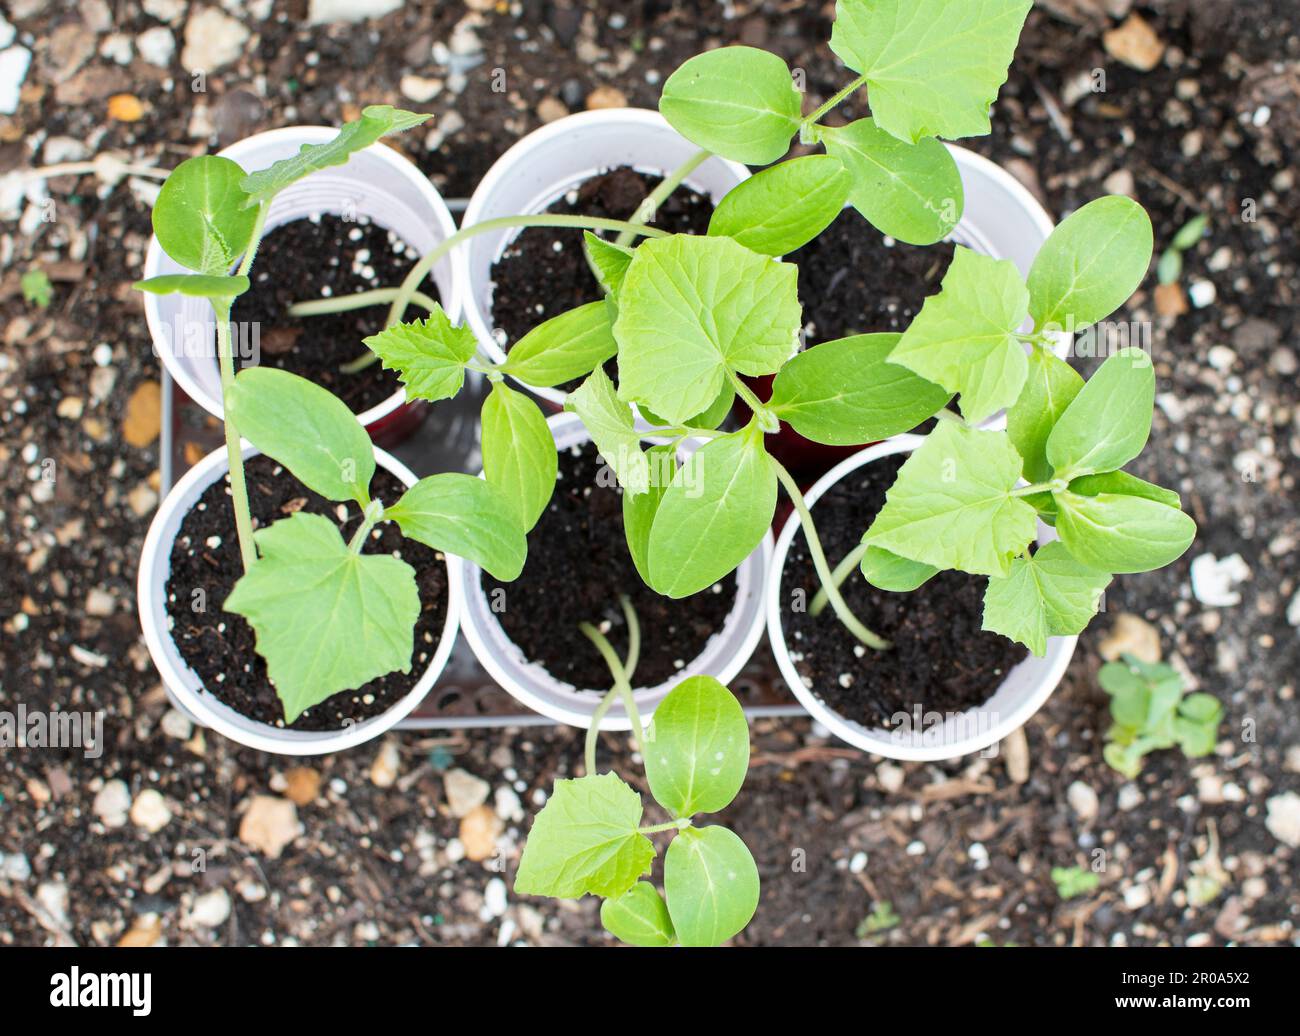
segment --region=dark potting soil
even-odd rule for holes
[[[551,675],[580,689],[607,690],[611,677],[600,654],[579,629],[579,623],[608,624],[605,635],[622,658],[627,650],[627,629],[619,602],[620,593],[629,596],[642,632],[640,659],[633,675],[633,686],[651,688],[687,668],[722,626],[736,599],[735,574],[692,596],[676,601],[658,594],[644,584],[626,548],[620,491],[592,443],[560,452],[556,494],[528,538],[528,560],[519,579],[503,584],[484,573],[482,584],[485,594],[503,591],[505,606],[497,616],[505,632],[530,660],[541,664]]]
[[[1028,655],[1025,648],[997,634],[980,630],[986,578],[944,571],[910,594],[880,591],[855,572],[842,587],[843,596],[858,618],[869,628],[892,643],[890,650],[879,652],[864,647],[838,622],[829,606],[816,618],[808,611],[791,611],[796,590],[803,590],[802,600],[810,603],[820,585],[801,532],[792,543],[782,580],[783,629],[794,664],[818,697],[838,714],[868,726],[892,726],[891,717],[920,705],[924,711],[954,712],[980,705],[990,698],[1008,671]],[[882,458],[855,471],[820,498],[812,514],[831,566],[851,551],[882,506],[904,458],[895,456]]]
[[[586,261],[582,246],[582,229],[535,227],[525,229],[513,240],[491,270],[494,286],[491,324],[505,333],[505,350],[542,321],[603,296]],[[587,180],[545,209],[546,213],[627,220],[662,178],[639,173],[629,167],[619,167]],[[659,206],[651,225],[670,232],[705,234],[714,208],[710,198],[681,186]],[[600,237],[618,236],[602,232]]]
[[[284,728],[282,705],[268,679],[265,661],[256,653],[254,631],[243,618],[220,608],[242,572],[227,477],[212,484],[183,520],[172,549],[167,606],[174,641],[187,664],[200,676],[207,691],[246,717]],[[366,545],[366,553],[395,553],[415,569],[422,610],[415,627],[415,650],[410,674],[394,671],[355,690],[340,692],[306,711],[288,727],[298,730],[333,730],[381,714],[408,693],[420,677],[439,644],[448,608],[447,569],[440,553],[402,537],[395,523],[384,521]],[[355,504],[339,505],[311,491],[278,464],[263,455],[247,461],[246,476],[254,527],[260,527],[300,510],[337,519],[340,508],[346,508],[347,518],[340,526],[345,541],[357,527],[360,512]],[[395,501],[405,489],[396,477],[380,469],[372,480],[371,493],[385,502]],[[189,608],[196,589],[203,589],[207,607],[202,613]]]
[[[954,255],[954,246],[946,241],[922,247],[887,239],[855,210],[848,208],[818,237],[785,258],[799,267],[799,287],[808,342],[823,342],[858,333],[904,331],[920,309],[925,298],[937,292]]]
[[[249,292],[235,300],[232,315],[237,331],[242,323],[259,327],[260,363],[299,374],[330,390],[358,414],[382,402],[401,388],[396,374],[375,363],[356,373],[341,373],[339,367],[367,351],[362,339],[383,329],[388,306],[373,306],[347,312],[298,318],[287,315],[294,302],[340,296],[399,284],[419,256],[399,236],[364,217],[352,221],[326,214],[319,217],[294,220],[273,229],[263,238],[254,265]]]

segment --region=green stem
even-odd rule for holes
[[[800,125],[801,135],[804,128],[816,123],[820,118],[865,84],[867,80],[867,75],[861,75],[835,94],[828,100],[802,119]]]
[[[750,409],[762,430],[767,433],[776,433],[779,429],[779,420],[775,415],[744,382],[735,371],[728,369],[727,375],[736,392]]]
[[[244,467],[240,433],[230,411],[229,405],[235,377],[230,322],[232,303],[230,299],[212,300],[217,322],[217,341],[224,421],[224,427],[232,501],[243,570],[247,572],[257,560]]]
[[[400,321],[416,289],[440,259],[461,243],[475,236],[501,229],[519,227],[542,226],[619,231],[630,231],[635,234],[660,237],[670,236],[664,231],[624,221],[592,217],[538,214],[494,218],[463,228],[443,241],[429,252],[411,269],[402,283],[390,307],[385,326],[392,326]]]
[[[384,508],[382,502],[376,499],[370,501],[363,511],[361,524],[354,534],[349,543],[349,550],[354,553],[361,553],[367,536],[376,524],[384,515]]]
[[[769,461],[791,500],[803,527],[807,544],[819,579],[838,618],[860,642],[876,650],[884,650],[890,646],[888,642],[871,631],[857,619],[841,595],[826,560],[811,514],[797,483],[783,465],[769,456]]]
[[[850,552],[835,568],[832,573],[832,582],[836,587],[840,587],[848,576],[860,563],[867,551],[868,545],[863,543]],[[820,615],[828,602],[828,595],[826,589],[822,586],[814,597],[809,610],[813,617]]]
[[[676,169],[662,180],[641,203],[634,214],[630,217],[629,222],[637,225],[641,225],[653,219],[658,208],[692,171],[714,154],[710,150],[702,149],[692,155]],[[626,246],[635,234],[633,230],[623,230],[614,241],[618,246]]]
[[[681,818],[670,821],[654,825],[638,828],[638,833],[645,835],[657,833],[669,830],[680,830],[692,826],[691,818]]]
[[[628,629],[628,649],[623,664],[623,668],[626,678],[630,682],[638,665],[641,640],[641,632],[638,618],[629,597],[623,593],[620,597],[620,603]]]
[[[1009,496],[1017,498],[1032,495],[1036,493],[1062,491],[1068,487],[1068,479],[1057,478],[1045,482],[1029,485],[1012,490]]]
[[[596,773],[596,746],[601,723],[620,691],[615,673],[615,684],[603,697],[594,712],[585,739],[585,772],[590,775]],[[620,595],[620,602],[628,629],[628,651],[621,668],[626,683],[630,681],[638,663],[641,639],[640,625],[634,608],[626,595]],[[629,716],[636,711],[634,704]]]
[[[289,308],[288,314],[294,317],[302,317],[332,314],[384,303],[391,303],[398,293],[398,288],[379,288],[362,292],[296,303]],[[414,292],[411,297],[411,302],[432,313],[437,303],[432,298],[420,292]]]
[[[237,271],[239,276],[247,276],[252,266],[259,247],[269,209],[269,202],[259,205],[249,242]]]
[[[591,775],[596,773],[596,757],[597,741],[601,723],[612,705],[618,693],[617,687],[613,686],[607,691],[593,712],[591,722],[586,732],[584,753],[585,761],[585,774]]]
[[[612,646],[602,633],[590,623],[579,623],[580,630],[593,644],[601,654],[614,678],[615,689],[622,700],[631,725],[636,747],[640,750],[644,741],[643,729],[632,691],[622,664]]]

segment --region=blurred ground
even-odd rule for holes
[[[1187,254],[1179,286],[1153,295],[1154,276],[1129,307],[1134,320],[1153,320],[1159,399],[1152,444],[1138,473],[1178,488],[1202,530],[1191,552],[1164,573],[1120,577],[1055,697],[998,758],[938,766],[882,764],[818,736],[807,721],[759,722],[751,778],[726,818],[756,851],[765,893],[743,943],[1296,943],[1300,796],[1297,461],[1300,450],[1296,344],[1300,18],[1289,0],[1243,4],[1224,0],[1045,0],[1032,13],[989,137],[970,144],[1005,165],[1059,215],[1104,191],[1133,193],[1153,214],[1159,251],[1196,212],[1211,217],[1207,236]],[[581,740],[572,730],[478,732],[447,738],[403,736],[298,768],[201,733],[170,713],[138,633],[133,590],[138,549],[157,498],[157,368],[131,282],[148,241],[147,179],[105,186],[89,175],[49,180],[56,220],[43,223],[41,197],[0,190],[1,478],[0,708],[105,709],[106,748],[99,760],[51,750],[0,748],[0,943],[600,943],[595,904],[518,901],[507,891],[536,793],[580,765]],[[509,142],[562,111],[621,102],[653,107],[663,77],[714,39],[768,47],[807,72],[811,104],[845,80],[826,46],[831,4],[710,2],[411,4],[359,25],[308,26],[305,1],[229,0],[219,6],[175,0],[11,0],[0,42],[35,55],[24,77],[6,56],[0,90],[22,83],[16,112],[0,117],[0,174],[116,150],[164,166],[277,124],[340,122],[364,102],[393,102],[437,112],[432,131],[398,142],[448,196],[464,195]],[[1106,701],[1093,680],[1100,652],[1157,633],[1167,656],[1226,706],[1219,752],[1195,763],[1161,752],[1129,783],[1100,761]],[[1090,863],[1099,848],[1107,861],[1097,890],[1067,901],[1057,895],[1050,869]],[[19,274],[39,264],[55,282],[48,310],[23,302]],[[1239,584],[1212,595],[1213,560],[1235,556]],[[499,851],[482,864],[463,858],[486,834]],[[209,69],[200,94],[185,69]],[[1105,92],[1091,91],[1093,69],[1105,70]],[[506,91],[492,91],[493,70],[504,69]],[[487,808],[453,816],[485,795]],[[357,0],[356,11],[395,5]]]

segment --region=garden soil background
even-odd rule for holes
[[[1155,295],[1152,275],[1127,311],[1152,325],[1159,398],[1151,444],[1136,473],[1179,488],[1201,531],[1189,554],[1164,572],[1119,577],[1051,702],[995,756],[938,765],[894,765],[845,748],[803,720],[757,721],[753,764],[743,793],[724,817],[756,852],[764,895],[741,944],[1295,944],[1300,773],[1297,463],[1300,441],[1296,340],[1300,22],[1295,2],[1047,0],[1033,9],[988,138],[965,142],[1005,166],[1059,215],[1106,191],[1131,193],[1152,212],[1159,251],[1197,211],[1210,215],[1209,233],[1187,256],[1180,284]],[[605,942],[594,903],[520,899],[509,890],[537,795],[581,767],[581,735],[565,727],[390,737],[347,754],[296,763],[242,749],[170,711],[139,632],[134,596],[137,556],[158,496],[158,366],[131,281],[139,275],[149,234],[148,181],[51,180],[54,221],[2,191],[0,442],[0,708],[104,710],[104,752],[0,749],[0,944],[552,944]],[[260,130],[291,123],[338,124],[372,101],[434,111],[433,126],[395,141],[449,197],[466,196],[494,159],[524,133],[568,110],[625,103],[653,108],[661,81],[687,56],[721,41],[768,47],[808,73],[809,107],[847,79],[828,49],[830,3],[351,3],[352,11],[397,9],[355,25],[310,25],[307,2],[143,0],[12,0],[0,36],[34,52],[15,114],[0,116],[0,174],[111,150],[166,166]],[[1198,761],[1160,752],[1129,782],[1101,762],[1107,703],[1094,678],[1102,655],[1158,643],[1164,655],[1227,710],[1217,754]],[[1050,871],[1104,860],[1097,889],[1065,901]],[[18,277],[39,264],[55,281],[48,310],[24,303]],[[607,735],[604,758],[627,764],[621,736]],[[206,68],[205,93],[193,92],[189,68]],[[1093,69],[1105,70],[1105,92],[1090,91]]]

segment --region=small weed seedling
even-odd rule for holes
[[[155,234],[168,256],[194,272],[150,278],[135,287],[159,294],[176,292],[209,299],[214,309],[232,500],[244,573],[223,606],[249,621],[289,723],[323,699],[397,669],[409,673],[420,606],[414,569],[396,557],[361,553],[372,528],[382,520],[396,521],[405,535],[438,550],[472,559],[505,581],[518,576],[526,552],[525,530],[515,498],[495,484],[454,472],[425,477],[388,505],[369,495],[376,462],[369,436],[346,405],[324,389],[287,371],[256,367],[234,374],[230,321],[233,300],[249,288],[249,276],[272,198],[281,190],[317,169],[344,163],[352,153],[389,133],[415,126],[428,117],[374,105],[325,144],[304,146],[299,154],[250,175],[230,159],[212,156],[193,158],[179,165],[164,182],[152,215]],[[301,511],[254,533],[243,469],[241,436],[285,467],[308,488],[333,501],[357,503],[364,517],[348,544],[333,521]]]
[[[24,272],[20,279],[20,288],[24,301],[41,309],[47,309],[52,299],[53,290],[49,276],[43,269],[36,267]]]
[[[1056,867],[1052,869],[1051,876],[1060,898],[1066,900],[1090,893],[1097,888],[1100,882],[1099,875],[1085,868],[1078,866]]]
[[[1110,712],[1114,722],[1106,734],[1105,762],[1129,779],[1136,777],[1142,769],[1144,756],[1151,752],[1178,746],[1188,759],[1213,754],[1223,710],[1218,699],[1204,693],[1185,694],[1184,681],[1175,669],[1163,663],[1146,663],[1126,653],[1121,660],[1105,664],[1099,672],[1099,682],[1110,697]]]
[[[635,613],[625,597],[622,603],[630,637],[627,657],[621,660],[601,632],[587,623],[581,628],[607,662],[613,683],[596,710],[586,737],[585,776],[556,781],[552,795],[532,826],[515,881],[515,892],[575,899],[590,893],[604,898],[600,917],[605,928],[622,941],[637,946],[713,946],[729,940],[749,923],[759,899],[759,877],[752,855],[736,833],[717,825],[695,826],[695,816],[719,812],[735,798],[746,776],[750,752],[747,721],[738,702],[722,684],[707,675],[685,678],[657,705],[651,725],[643,731],[631,685],[642,636]],[[644,762],[646,780],[656,801],[672,818],[666,822],[642,827],[643,808],[640,795],[616,774],[596,772],[596,749],[600,723],[616,697],[622,702]],[[667,832],[671,838],[663,859],[663,894],[641,877],[649,873],[657,849],[649,836]]]

